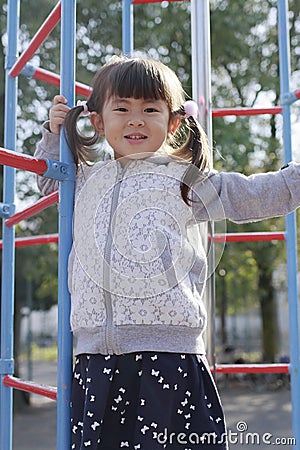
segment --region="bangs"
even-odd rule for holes
[[[108,95],[121,98],[127,98],[132,97],[136,99],[144,98],[149,99],[162,100],[166,101],[171,110],[172,105],[171,104],[170,89],[168,81],[162,72],[149,61],[132,60],[121,67],[116,67],[116,70],[111,71],[110,76],[110,83]]]
[[[169,68],[159,61],[149,59],[129,59],[125,57],[114,57],[105,65],[104,65],[96,75],[93,84],[93,92],[88,101],[89,111],[96,111],[101,114],[104,102],[110,97],[143,99],[150,100],[161,100],[165,101],[171,113],[178,110],[184,102],[185,96],[181,83],[175,73]]]

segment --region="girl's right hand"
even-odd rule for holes
[[[70,109],[71,108],[66,105],[67,101],[65,97],[61,95],[56,95],[53,100],[53,105],[50,110],[49,116],[50,122],[49,126],[51,133],[58,134],[59,134],[60,129],[60,125],[64,124],[65,116]]]

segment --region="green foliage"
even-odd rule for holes
[[[226,245],[224,256],[217,269],[216,276],[219,278],[217,288],[219,294],[226,289],[226,294],[229,301],[227,309],[227,314],[235,314],[238,312],[247,310],[250,306],[258,306],[258,298],[253,297],[253,286],[257,285],[258,272],[256,262],[254,258],[253,253],[249,247],[249,244],[241,243],[231,243]],[[221,295],[216,296],[219,299]]]
[[[57,360],[58,351],[57,346],[58,345],[54,344],[49,347],[39,347],[36,343],[32,343],[30,351],[31,351],[31,360],[40,362],[41,361],[49,361],[56,362]],[[26,360],[28,356],[28,349],[27,347],[26,352],[21,352],[20,357],[21,359]]]
[[[57,244],[49,244],[47,245],[39,245],[27,247],[21,247],[16,249],[16,301],[19,308],[27,303],[27,299],[25,294],[28,282],[32,282],[32,291],[33,295],[32,302],[32,309],[45,310],[49,308],[57,302]],[[57,207],[53,206],[39,215],[38,218],[34,217],[26,222],[25,226],[21,224],[16,227],[16,234],[19,236],[27,236],[47,234],[57,232]]]

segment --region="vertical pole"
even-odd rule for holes
[[[0,448],[4,450],[8,450],[12,449],[12,425],[13,401],[12,388],[8,388],[3,385],[3,376],[7,373],[13,374],[13,341],[14,319],[14,274],[15,256],[14,241],[15,237],[14,232],[14,227],[7,227],[3,221],[2,277],[2,296],[1,319],[1,401],[0,424]],[[8,7],[7,28],[8,38],[8,45],[5,69],[6,69],[5,104],[5,119],[4,132],[5,138],[4,143],[5,147],[11,150],[15,150],[16,146],[16,116],[17,94],[17,78],[10,78],[9,71],[17,57],[17,41],[19,22],[19,0],[8,0]],[[3,201],[13,208],[15,195],[15,168],[5,166],[3,173]]]
[[[27,283],[27,293],[26,291],[27,303],[27,336],[27,378],[29,381],[33,379],[32,360],[32,299],[33,301],[32,294],[32,280],[28,280]]]
[[[208,136],[210,147],[212,142],[212,124],[211,101],[211,54],[210,31],[210,15],[209,0],[203,0],[200,2],[196,0],[191,0],[191,31],[192,61],[192,83],[193,97],[200,107],[200,114],[199,119]]]
[[[134,23],[133,16],[133,6],[131,0],[123,0],[122,15],[122,50],[124,55],[128,55],[132,54],[133,48],[133,36],[134,30],[133,21]]]
[[[292,426],[293,436],[296,440],[296,444],[293,448],[299,448],[300,442],[300,378],[299,327],[298,300],[297,283],[297,263],[296,224],[295,213],[287,215],[286,222],[286,241],[287,263],[288,289],[289,315],[290,349],[290,366],[291,388],[292,414]],[[278,28],[279,50],[280,78],[280,87],[282,103],[284,159],[286,164],[292,160],[291,131],[290,104],[284,100],[284,96],[290,92],[290,56],[289,35],[288,4],[288,0],[278,0]]]
[[[199,104],[199,120],[207,134],[210,148],[212,148],[212,122],[211,99],[211,54],[210,31],[210,15],[209,0],[191,0],[191,36],[192,58],[192,93],[193,99]],[[205,301],[209,320],[206,337],[207,354],[211,364],[214,364],[214,275],[213,273],[214,261],[213,240],[211,238],[209,253],[209,274],[211,274],[210,281],[207,285]],[[203,237],[203,242],[207,242],[208,230],[207,225],[201,225],[201,234]],[[211,232],[213,232],[213,224],[211,224]]]
[[[60,205],[59,222],[59,251],[58,274],[58,354],[57,413],[57,450],[66,450],[71,448],[70,443],[70,409],[71,387],[72,359],[72,338],[70,328],[70,294],[68,288],[68,258],[72,243],[72,221],[74,197],[74,181],[65,181],[60,183],[59,190]],[[76,5],[75,0],[62,0],[62,7],[61,32],[61,81],[60,92],[67,98],[69,106],[73,106],[75,94],[75,35]],[[60,160],[73,165],[73,158],[64,138],[63,130],[61,130],[60,145]]]

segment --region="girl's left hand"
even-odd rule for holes
[[[60,124],[61,126],[64,122],[65,116],[70,109],[71,108],[66,105],[67,101],[65,97],[61,95],[58,95],[54,97],[53,101],[53,105],[50,110],[49,116],[50,120],[50,124],[49,127],[51,132],[55,134],[59,134],[60,128]]]

